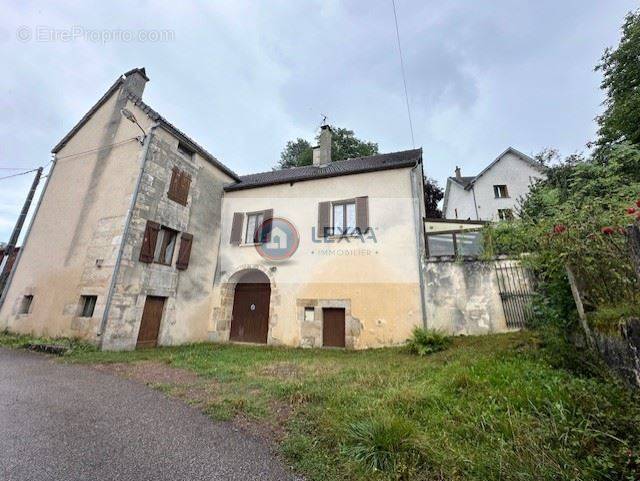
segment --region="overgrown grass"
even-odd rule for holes
[[[444,333],[437,330],[414,327],[411,338],[408,340],[407,347],[410,353],[422,356],[447,349],[451,344],[451,338]]]
[[[285,434],[280,446],[287,459],[310,480],[376,480],[380,479],[445,480],[634,480],[640,467],[640,401],[606,376],[600,376],[597,361],[579,362],[584,356],[564,344],[558,335],[543,339],[539,334],[528,332],[480,337],[455,338],[449,349],[423,357],[410,355],[404,347],[355,352],[205,344],[123,353],[108,353],[85,350],[73,351],[62,359],[74,362],[130,362],[153,359],[193,371],[214,387],[204,410],[217,420],[240,416],[264,424],[284,423]]]
[[[640,305],[631,303],[614,306],[604,306],[588,314],[588,319],[591,326],[600,331],[613,333],[618,332],[619,326],[621,322],[632,317],[640,317]]]

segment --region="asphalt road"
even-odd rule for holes
[[[260,440],[234,428],[231,424],[213,422],[197,411],[176,400],[172,400],[141,384],[96,371],[87,367],[57,363],[51,357],[34,353],[0,348],[0,479],[5,481],[62,480],[151,480],[155,481],[172,480],[292,480],[296,479]]]

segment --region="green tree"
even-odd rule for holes
[[[312,145],[306,140],[298,137],[296,140],[288,141],[280,156],[280,160],[277,166],[277,169],[282,169],[306,165],[310,165],[312,162]]]
[[[373,142],[364,141],[356,137],[354,131],[344,128],[336,127],[332,127],[333,134],[332,139],[332,160],[335,161],[358,157],[373,155],[378,154],[378,144]],[[299,138],[287,143],[281,154],[280,160],[276,168],[279,169],[304,166],[312,164],[312,146],[306,139]],[[319,142],[319,136],[316,136],[316,142]]]
[[[444,192],[436,180],[425,176],[424,181],[425,217],[428,218],[442,218],[442,212],[438,207],[438,202],[444,198]]]
[[[640,144],[640,10],[627,14],[622,29],[622,37],[618,46],[614,49],[609,48],[605,50],[600,62],[596,67],[596,71],[601,71],[604,76],[600,87],[606,91],[605,110],[597,119],[599,126],[597,143],[597,154],[602,154],[606,147],[624,141],[634,144]]]

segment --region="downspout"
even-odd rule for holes
[[[30,233],[40,207],[54,169],[56,164],[56,154],[54,154],[51,163],[52,164],[46,177],[42,192],[38,199],[33,215],[26,230],[22,245],[15,260],[14,264],[8,278],[0,299],[0,309],[1,309],[9,292],[13,277],[17,271],[20,260],[25,250]]]
[[[476,216],[476,220],[480,220],[478,212],[478,210],[475,193],[475,187],[473,184],[471,188],[472,191],[474,203],[474,205]]]
[[[412,180],[411,185],[413,201],[414,218],[417,253],[418,270],[419,278],[420,296],[421,314],[423,327],[427,329],[427,321],[425,295],[425,282],[423,268],[423,261],[424,243],[423,239],[424,229],[424,218],[423,213],[424,202],[421,202],[421,194],[417,192],[418,188],[417,184],[418,166],[421,166],[420,174],[423,175],[422,166],[421,160],[411,171]],[[420,180],[420,185],[423,185],[423,180]]]
[[[104,334],[108,319],[111,304],[119,272],[126,241],[130,228],[131,221],[136,203],[146,164],[147,157],[152,137],[155,130],[159,125],[159,122],[153,123],[148,132],[144,137],[143,146],[140,156],[140,168],[134,191],[129,208],[126,215],[125,223],[115,264],[114,269],[108,290],[105,306],[97,335],[99,338],[99,348],[102,349],[104,340]]]

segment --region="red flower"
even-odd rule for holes
[[[608,227],[603,227],[601,230],[602,233],[606,235],[610,235],[614,233],[615,232],[614,228],[607,226]]]
[[[562,224],[559,224],[554,226],[553,231],[556,234],[560,234],[566,231],[566,226]]]
[[[630,207],[626,209],[627,214],[634,214],[636,213],[636,209],[632,207]]]
[[[640,200],[639,198],[636,202],[636,206],[639,207],[640,207]]]

